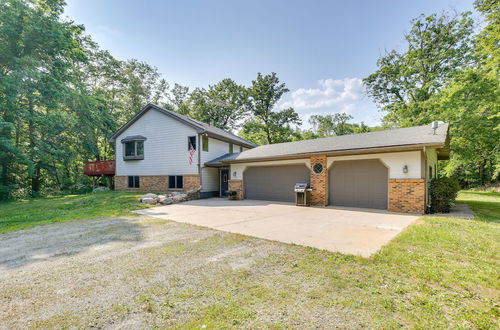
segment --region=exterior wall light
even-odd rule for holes
[[[236,178],[237,177],[237,173],[235,170],[233,173],[233,177]]]
[[[409,166],[405,165],[403,167],[403,173],[406,173],[404,174],[408,173],[408,167]]]

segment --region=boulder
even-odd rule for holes
[[[154,205],[157,203],[157,198],[143,198],[145,197],[141,198],[141,203],[145,204]]]
[[[179,195],[175,195],[172,197],[173,201],[173,202],[178,203],[184,201],[186,199],[187,195],[183,194],[177,194]]]
[[[173,198],[169,197],[164,198],[166,199],[160,199],[159,203],[163,205],[169,205],[174,203],[174,202]]]
[[[158,195],[157,195],[153,193],[148,193],[144,195],[140,198],[158,198]]]

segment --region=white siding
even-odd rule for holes
[[[196,136],[197,134],[195,129],[163,114],[153,109],[151,109],[135,122],[120,135],[116,139],[116,176],[133,175],[173,175],[198,174],[198,151],[193,156],[193,163],[189,165],[188,136]],[[142,135],[148,139],[144,142],[144,160],[135,160],[123,161],[123,145],[120,139],[135,135]],[[201,147],[199,141],[197,141],[197,148]]]
[[[206,162],[210,161],[229,152],[229,143],[222,141],[209,137],[209,145],[208,152],[202,150],[201,153],[202,165]]]
[[[421,151],[412,151],[408,152],[386,153],[343,156],[327,157],[327,164],[329,169],[334,161],[364,159],[380,159],[389,169],[389,177],[395,179],[405,178],[410,179],[421,178]],[[253,162],[245,163],[237,163],[231,165],[231,179],[243,179],[243,173],[248,166],[269,166],[276,165],[305,164],[309,169],[311,165],[308,157],[307,159],[296,159],[276,161]],[[403,173],[403,168],[406,164],[408,167],[408,173]]]
[[[203,169],[202,167],[202,192],[218,191],[219,189],[219,169],[217,168],[204,167]]]

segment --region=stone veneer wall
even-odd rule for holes
[[[388,188],[388,210],[391,212],[416,213],[422,214],[425,213],[425,179],[389,179]]]
[[[311,192],[311,205],[326,206],[328,205],[328,178],[327,159],[326,155],[319,155],[315,156],[311,156],[310,159],[311,168],[310,169],[310,184],[313,189]],[[321,163],[323,166],[323,172],[319,174],[314,173],[313,168],[315,163]]]
[[[140,176],[139,188],[128,188],[128,176],[115,176],[115,190],[124,190],[147,191],[156,191],[160,192],[168,190],[168,175],[160,175],[158,176]],[[183,179],[184,191],[193,190],[200,190],[201,186],[200,177],[199,175],[183,175]]]
[[[239,200],[240,200],[244,199],[243,180],[242,180],[230,179],[232,180],[228,180],[228,188],[229,190],[233,190],[237,192],[236,198]]]

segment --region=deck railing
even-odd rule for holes
[[[113,160],[106,160],[102,161],[84,162],[83,171],[85,175],[92,176],[111,175],[115,175],[115,161]]]

